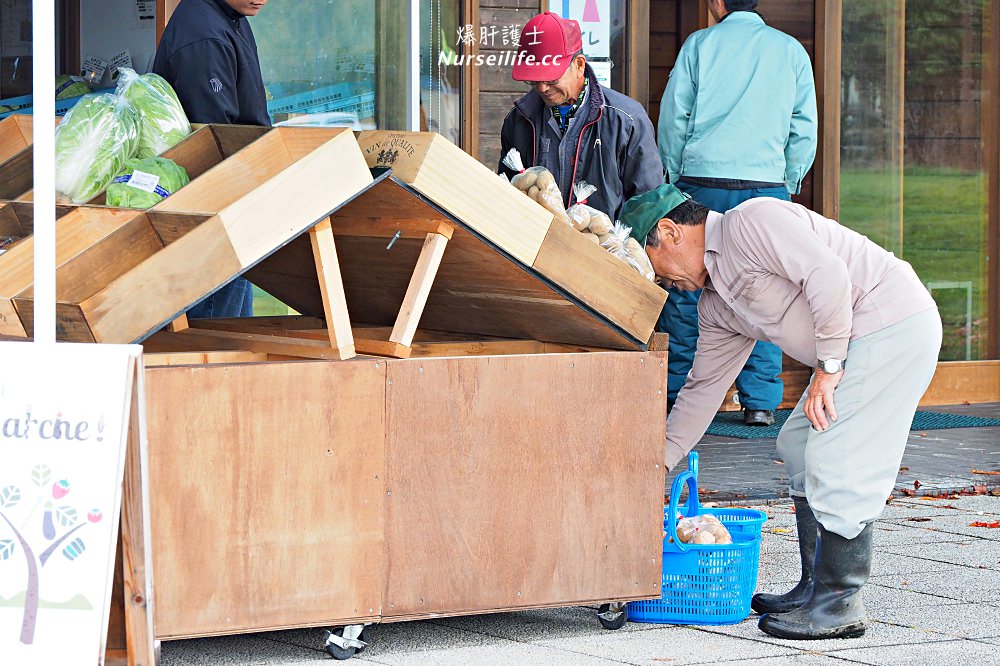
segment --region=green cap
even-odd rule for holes
[[[672,184],[661,184],[655,189],[633,197],[625,203],[620,221],[631,228],[630,236],[638,241],[641,245],[645,246],[646,237],[661,219],[667,216],[670,211],[691,198]]]

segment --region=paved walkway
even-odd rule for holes
[[[951,666],[1000,664],[1000,530],[969,526],[971,522],[1000,522],[1000,496],[982,495],[909,497],[902,492],[941,494],[946,490],[976,492],[1000,487],[1000,477],[972,474],[970,470],[1000,470],[1000,427],[913,433],[898,484],[899,489],[876,528],[873,575],[863,593],[872,624],[864,638],[814,642],[780,641],[758,631],[754,616],[735,626],[693,627],[628,623],[621,631],[605,631],[598,626],[594,608],[569,608],[420,621],[371,627],[371,647],[348,663],[469,665],[474,664],[743,664],[747,666],[864,664],[893,665],[946,663]],[[784,493],[781,465],[774,463],[774,441],[724,442],[707,437],[700,447],[703,495],[714,488],[714,499],[759,504],[767,512],[758,589],[784,592],[797,580],[799,565],[793,513]],[[161,666],[244,664],[307,665],[328,661],[321,628],[163,643]],[[1000,417],[1000,405],[966,408],[964,413]],[[914,490],[912,480],[921,480],[921,487]],[[960,414],[960,407],[942,410]]]

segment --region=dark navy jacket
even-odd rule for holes
[[[572,191],[572,184],[585,180],[599,189],[587,199],[588,204],[617,220],[627,199],[655,188],[664,182],[663,170],[649,117],[641,105],[627,96],[600,85],[591,67],[587,65],[588,91],[585,103],[577,112],[565,135],[561,137],[541,96],[534,89],[515,102],[514,108],[505,118],[501,132],[501,160],[510,148],[517,148],[525,167],[543,166],[552,171],[567,206],[575,202]],[[500,162],[499,171],[511,177],[516,174]]]
[[[256,45],[250,26],[246,18],[235,11],[223,0],[182,0],[168,22],[154,58],[153,70],[172,85],[190,121],[196,123],[248,124],[270,126]]]

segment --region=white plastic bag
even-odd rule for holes
[[[600,244],[612,254],[636,269],[642,276],[651,281],[655,281],[655,273],[644,249],[631,235],[631,228],[618,221],[613,226],[611,231],[607,234],[600,236]]]
[[[567,224],[571,224],[564,205],[561,193],[551,172],[544,167],[539,166],[525,169],[518,150],[511,148],[503,159],[503,164],[518,173],[511,180],[511,184],[523,192],[552,213],[558,219]]]
[[[676,529],[679,540],[683,543],[702,545],[715,544],[731,544],[733,540],[727,528],[714,516],[710,514],[700,514],[695,516],[682,518],[677,522]]]
[[[138,75],[134,70],[127,68],[118,68],[119,76],[115,94],[127,98],[141,117],[139,142],[136,157],[142,159],[157,156],[178,143],[191,133],[191,126],[175,92],[168,82],[158,75],[153,73]]]
[[[580,232],[588,231],[598,237],[609,233],[612,229],[612,224],[608,215],[586,204],[587,198],[597,191],[597,187],[585,181],[581,181],[574,185],[574,197],[577,202],[566,211],[572,226]]]

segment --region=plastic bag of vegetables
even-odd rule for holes
[[[190,123],[172,87],[161,77],[152,73],[138,75],[134,70],[127,68],[120,68],[116,94],[127,98],[139,113],[141,118],[139,145],[136,157],[143,158],[156,156],[178,143],[191,133]]]
[[[511,180],[511,184],[516,187],[552,213],[556,218],[567,224],[571,224],[566,212],[561,193],[551,172],[544,167],[533,167],[525,169],[518,150],[511,148],[503,159],[503,163],[509,168],[518,173]]]
[[[153,206],[180,188],[189,183],[189,178],[184,168],[178,165],[172,160],[160,157],[143,158],[132,158],[127,161],[122,172],[118,174],[107,188],[106,203],[110,206],[145,209]]]
[[[127,159],[133,156],[138,145],[139,129],[139,115],[127,100],[112,94],[89,94],[81,97],[56,127],[55,140],[55,184],[57,193],[75,203],[84,203],[105,189],[112,179],[123,167]]]

